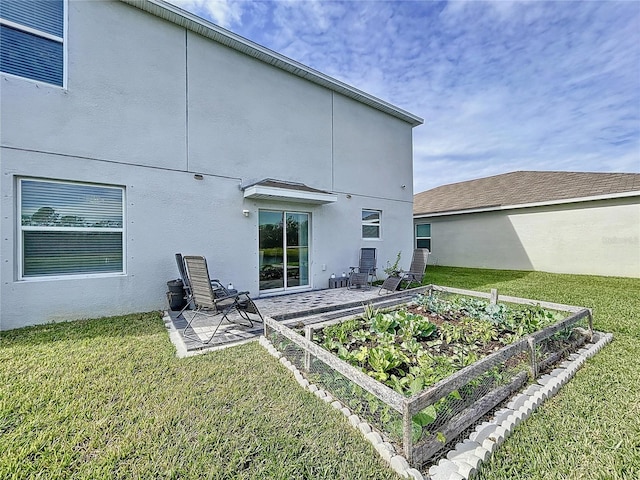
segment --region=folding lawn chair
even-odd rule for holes
[[[197,316],[203,315],[213,317],[220,317],[213,332],[207,340],[203,341],[196,335],[197,339],[207,345],[213,338],[224,320],[237,323],[244,326],[253,327],[253,322],[248,313],[258,314],[262,318],[257,308],[246,292],[236,293],[225,295],[215,291],[209,276],[206,259],[201,256],[184,256],[185,275],[190,293],[190,297],[188,301],[194,305],[194,312],[183,331],[183,336],[194,338],[188,330],[194,331],[192,325]],[[235,310],[240,318],[247,321],[248,325],[238,322],[228,315]]]
[[[350,272],[347,284],[348,289],[359,288],[371,288],[372,284],[373,278],[377,279],[376,272],[376,248],[361,248],[359,263],[358,267],[350,267]]]
[[[398,289],[403,281],[406,281],[405,289],[410,286],[412,282],[416,281],[421,283],[426,269],[428,257],[430,253],[428,249],[415,249],[413,253],[412,261],[408,271],[400,271],[398,275],[390,276],[383,282],[378,293],[381,294],[383,290],[394,291]]]
[[[415,249],[413,253],[412,261],[408,271],[401,271],[401,278],[403,281],[407,281],[406,288],[410,286],[413,281],[421,283],[427,266],[428,257],[431,252],[427,249]]]

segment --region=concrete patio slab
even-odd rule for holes
[[[288,325],[302,326],[348,316],[357,315],[363,312],[365,305],[371,304],[378,308],[386,308],[408,302],[412,297],[424,291],[424,287],[394,292],[383,291],[380,295],[380,289],[375,287],[368,290],[364,289],[351,290],[343,288],[316,290],[277,296],[264,297],[253,299],[262,315]],[[181,315],[175,311],[168,310],[165,314],[165,323],[170,333],[170,337],[175,345],[179,356],[187,356],[228,347],[257,339],[263,333],[263,324],[258,321],[251,326],[239,324],[244,323],[237,313],[228,314],[230,321],[223,321],[212,339],[207,343],[221,318],[207,315],[198,315],[185,333],[185,328],[195,312],[188,310]]]

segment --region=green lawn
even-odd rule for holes
[[[348,426],[343,415],[299,387],[288,370],[256,343],[186,359],[177,359],[158,313],[145,314],[27,328],[0,334],[0,478],[97,478],[372,479],[398,478],[374,455],[374,449],[355,431]],[[612,278],[428,267],[426,279],[429,283],[488,291],[496,287],[502,293],[594,308],[595,328],[615,333],[614,341],[580,369],[575,378],[516,430],[479,474],[481,479],[640,479],[640,280]]]
[[[396,478],[355,430],[346,427],[344,415],[300,388],[288,371],[256,342],[242,346],[186,359],[178,359],[158,313],[145,314],[23,329],[1,334],[0,365],[0,479],[50,478],[122,479],[139,478],[292,479],[305,478]]]
[[[584,365],[570,382],[564,386],[556,396],[543,404],[525,423],[521,424],[487,464],[483,465],[477,479],[625,479],[636,480],[640,478],[640,280],[636,279],[551,274],[535,272],[522,272],[428,267],[426,279],[430,283],[487,291],[494,287],[505,294],[593,308],[595,329],[614,333],[614,340]]]

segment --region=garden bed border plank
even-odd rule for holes
[[[441,380],[431,387],[406,399],[408,406],[408,411],[409,415],[414,415],[456,390],[465,385],[475,378],[512,357],[529,350],[528,339],[521,339],[515,343],[508,345],[489,355]]]
[[[444,428],[440,432],[445,436],[446,440],[444,443],[440,441],[433,435],[422,442],[415,445],[411,444],[409,448],[405,445],[405,455],[413,460],[414,465],[420,464],[424,459],[428,459],[445,447],[447,443],[456,437],[472,424],[507,398],[520,389],[526,382],[528,377],[527,372],[521,371],[515,375],[509,383],[496,388],[486,395],[477,400],[467,408],[448,421]]]
[[[548,309],[562,311],[566,311],[574,313],[585,309],[585,307],[529,299],[504,295],[498,295],[497,289],[492,289],[491,293],[482,292],[430,284],[425,287],[426,288],[425,292],[432,291],[430,290],[476,297],[483,298],[491,300],[495,298],[496,302],[500,301],[504,302],[537,306]]]
[[[343,375],[384,402],[398,412],[402,414],[405,397],[379,382],[345,362],[327,350],[298,334],[287,327],[268,317],[265,317],[265,328],[269,328],[282,335],[328,365],[339,373]]]

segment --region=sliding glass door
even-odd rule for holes
[[[309,213],[267,210],[259,210],[259,219],[260,291],[276,291],[309,286]]]

